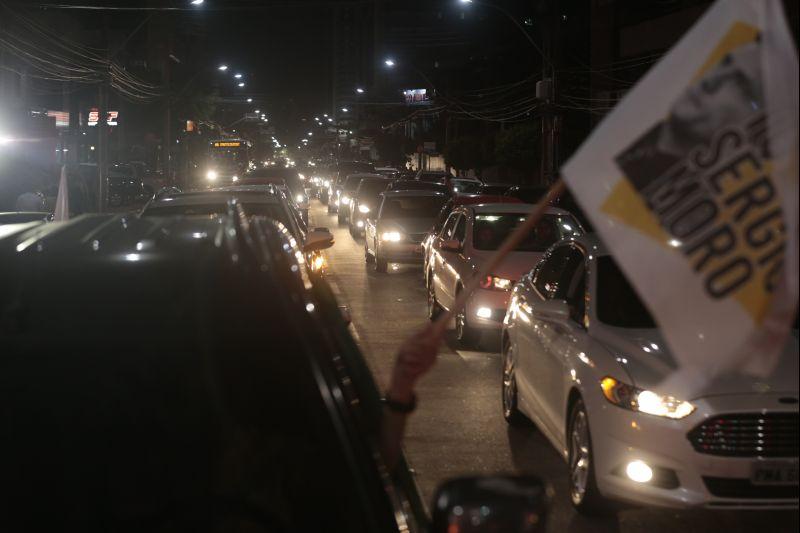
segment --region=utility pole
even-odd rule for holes
[[[542,185],[551,185],[557,178],[556,164],[557,142],[557,119],[555,110],[556,76],[553,51],[556,38],[554,34],[558,29],[560,23],[557,11],[550,1],[543,4],[546,12],[542,18],[545,22],[541,25],[543,58],[542,65],[542,80],[536,84],[537,97],[543,101],[543,109],[541,119],[541,134],[540,177]]]
[[[169,183],[173,184],[171,170],[170,152],[171,144],[171,93],[170,89],[171,67],[171,46],[172,38],[171,25],[171,20],[167,14],[165,31],[166,35],[165,46],[163,57],[162,81],[165,93],[164,116],[162,150],[162,169],[164,174],[164,178]]]
[[[108,126],[107,122],[108,110],[108,82],[105,80],[99,84],[98,95],[98,117],[96,126],[98,139],[97,152],[98,190],[97,188],[98,200],[98,212],[102,213],[105,209],[107,198],[107,181],[108,159]]]

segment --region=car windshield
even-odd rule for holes
[[[355,192],[361,182],[365,178],[362,176],[348,176],[343,184],[342,189],[347,192],[351,194]]]
[[[191,258],[124,260],[70,262],[69,266],[35,262],[40,268],[19,270],[20,276],[0,282],[0,294],[14,294],[13,303],[37,318],[36,325],[4,330],[0,389],[6,402],[15,406],[0,413],[4,435],[0,442],[0,464],[5,472],[20,471],[12,490],[2,490],[4,505],[23,515],[31,531],[48,518],[34,508],[62,517],[79,531],[369,531],[356,477],[334,420],[337,415],[326,405],[311,360],[328,354],[321,336],[272,279],[222,259],[211,238],[206,246],[192,248]],[[233,524],[243,520],[254,527],[217,529],[213,524]]]
[[[435,218],[448,198],[441,196],[389,196],[384,199],[380,216],[385,219],[406,218]]]
[[[473,226],[473,247],[478,250],[486,251],[497,250],[504,240],[521,224],[526,220],[528,214],[524,213],[480,213],[475,215]],[[553,244],[567,236],[580,234],[579,226],[572,217],[563,215],[545,214],[534,228],[514,250],[525,252],[543,252]]]
[[[612,257],[608,256],[602,256],[597,259],[596,302],[596,311],[600,322],[611,326],[623,328],[648,329],[657,327],[653,318]]]

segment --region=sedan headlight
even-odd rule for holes
[[[348,196],[344,195],[341,198],[341,204],[345,205],[349,205],[350,201],[350,199]]]
[[[361,204],[363,205],[359,205],[358,209],[360,213],[365,214],[369,213],[370,212],[370,208],[365,205]]]
[[[495,276],[487,276],[481,281],[480,286],[485,289],[489,289],[507,291],[511,290],[514,282],[508,279]]]
[[[620,407],[652,415],[675,419],[681,419],[687,417],[695,410],[695,406],[688,402],[677,399],[671,396],[663,396],[651,391],[637,388],[619,381],[611,377],[606,377],[601,380],[600,385],[604,395],[608,401]]]
[[[298,173],[298,175],[299,179],[304,181],[306,180],[306,176],[304,174],[300,173]]]
[[[305,196],[301,194],[297,194],[295,198],[295,201],[298,203],[304,203],[305,201]]]
[[[210,181],[214,181],[216,180],[218,176],[217,172],[213,170],[209,170],[206,174],[206,179]]]
[[[395,231],[386,232],[382,233],[381,238],[382,241],[394,242],[398,242],[402,240],[402,236],[400,232]]]

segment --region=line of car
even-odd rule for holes
[[[463,183],[428,173],[412,179],[388,180],[383,187],[374,175],[352,174],[333,180],[328,193],[328,210],[339,213],[339,223],[348,223],[355,238],[363,227],[365,261],[384,273],[391,262],[422,264],[430,319],[451,306],[469,278],[482,274],[480,286],[455,316],[455,336],[461,348],[470,350],[489,341],[499,345],[503,370],[500,381],[502,414],[511,425],[526,425],[532,422],[562,455],[569,469],[571,503],[587,515],[608,512],[613,501],[668,507],[702,507],[718,509],[796,509],[798,505],[798,320],[773,375],[759,379],[739,375],[723,376],[690,398],[675,398],[659,386],[677,367],[655,321],[600,240],[587,230],[581,214],[550,206],[535,230],[492,272],[483,272],[487,260],[545,193],[537,187],[518,187],[512,197],[507,191],[476,187],[475,191],[503,193],[499,196],[463,193],[470,190]]]
[[[0,411],[5,437],[0,440],[0,464],[7,480],[0,492],[0,529],[161,530],[358,531],[539,531],[545,526],[549,490],[538,478],[514,476],[452,479],[440,487],[427,516],[408,467],[403,460],[390,473],[378,449],[383,409],[378,389],[323,276],[313,271],[311,254],[333,245],[332,235],[325,229],[307,230],[301,214],[302,204],[287,184],[247,175],[233,185],[198,191],[161,190],[139,213],[84,215],[67,222],[47,223],[37,220],[0,227],[0,332],[3,346],[0,387],[7,408]]]

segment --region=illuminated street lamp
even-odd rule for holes
[[[313,136],[313,132],[307,132],[307,136]]]
[[[355,89],[358,94],[362,94],[366,91],[363,88],[359,87]]]
[[[251,98],[247,98],[247,103],[252,103],[253,99]]]
[[[228,66],[224,64],[223,64],[218,67],[219,72],[220,71],[224,71],[223,72],[227,70],[228,68]]]
[[[254,110],[255,115],[256,114],[260,114],[260,110],[259,109],[255,109],[257,110]]]
[[[204,2],[204,0],[191,0],[190,3],[191,5],[198,6],[203,4]]]
[[[244,76],[240,73],[236,73],[233,78],[240,79]]]
[[[346,113],[350,110],[348,108],[344,107],[340,109],[342,110],[341,111],[345,113]]]
[[[238,87],[242,88],[245,87],[245,83],[244,82],[240,82],[239,84],[238,82]]]
[[[387,67],[391,68],[395,66],[397,64],[396,63],[392,58],[388,58],[384,60],[384,65]]]

